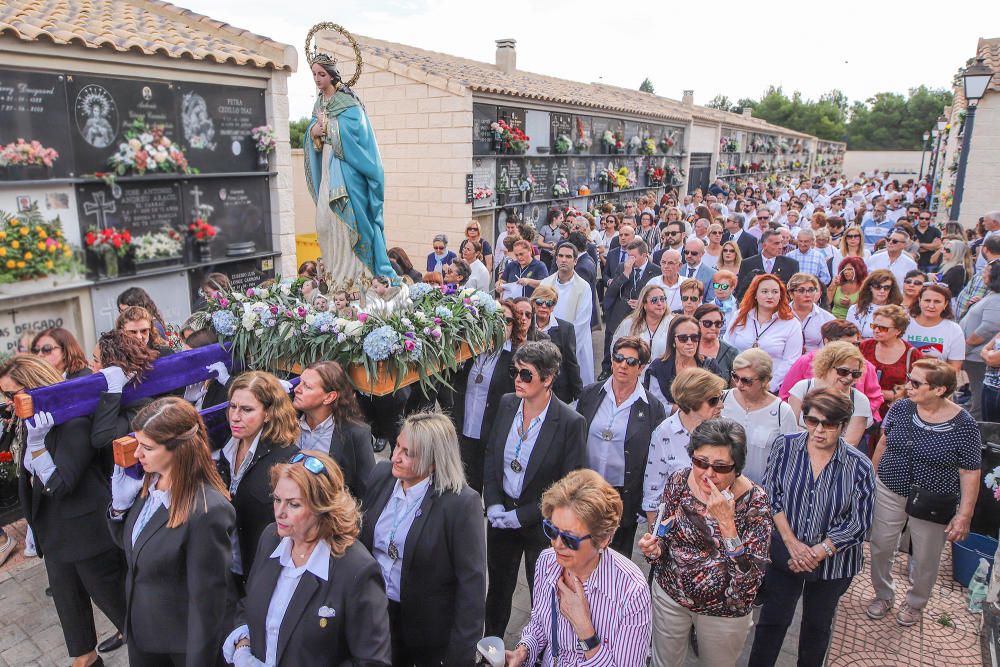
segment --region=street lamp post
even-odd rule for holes
[[[977,104],[979,100],[983,97],[993,75],[992,70],[984,64],[984,58],[977,58],[975,64],[966,68],[962,74],[964,91],[967,102],[967,115],[963,132],[962,153],[960,157],[956,181],[954,199],[950,214],[951,220],[958,220],[964,193],[964,183]]]
[[[931,178],[929,198],[930,205],[932,213],[937,211],[937,201],[935,194],[937,187],[937,179],[938,169],[944,157],[941,153],[942,149],[941,145],[945,135],[944,131],[947,124],[947,118],[942,114],[937,119],[935,128],[933,131],[935,138],[935,147],[932,155]]]
[[[922,149],[920,170],[919,172],[918,181],[923,180],[925,155],[927,147],[928,141],[930,137],[929,133],[925,131],[922,136]]]

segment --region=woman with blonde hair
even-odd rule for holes
[[[842,257],[858,257],[864,259],[871,257],[871,252],[865,248],[862,228],[856,225],[850,225],[846,229],[841,239],[840,250]]]
[[[705,253],[702,258],[703,263],[715,269],[721,259],[722,239],[724,233],[724,229],[722,224],[715,222],[708,227]]]
[[[467,485],[455,427],[445,414],[415,412],[405,420],[390,461],[377,464],[363,503],[364,513],[360,540],[370,551],[381,569],[388,601],[393,665],[468,665],[470,648],[481,638],[485,614],[486,578],[486,541],[481,496]]]
[[[937,274],[937,279],[948,286],[953,295],[958,295],[973,274],[973,259],[967,243],[959,240],[948,240],[943,243],[942,251],[943,261]]]
[[[716,266],[716,270],[728,270],[732,272],[736,275],[739,275],[739,269],[743,258],[736,242],[731,240],[721,243],[719,258]]]
[[[633,336],[641,338],[649,344],[651,358],[657,358],[663,354],[666,348],[668,326],[673,316],[668,310],[666,294],[662,286],[650,283],[642,289],[637,299],[637,305],[634,311],[621,322],[614,334],[612,343],[625,336]]]
[[[274,519],[271,505],[270,470],[274,465],[285,462],[298,451],[297,443],[300,431],[297,415],[286,390],[276,377],[268,373],[253,370],[236,377],[229,387],[228,421],[232,437],[223,448],[213,453],[219,473],[230,493],[237,517],[237,530],[233,538],[233,571],[240,583],[245,582],[251,568],[258,541],[264,529]]]
[[[790,389],[788,402],[803,429],[802,406],[805,395],[815,388],[830,387],[849,397],[852,401],[853,413],[843,432],[843,438],[852,445],[859,446],[865,431],[874,422],[870,402],[866,395],[853,386],[864,375],[865,359],[858,347],[845,341],[836,341],[828,344],[818,351],[813,360],[813,378],[802,379]]]
[[[270,468],[269,483],[273,497],[272,522],[263,531],[246,588],[246,595],[237,608],[235,628],[222,643],[225,659],[237,665],[290,665],[312,667],[347,664],[381,666],[390,664],[389,622],[378,565],[358,539],[362,519],[357,503],[347,490],[338,465],[328,456],[320,451],[308,450]]]

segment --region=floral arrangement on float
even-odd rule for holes
[[[341,318],[330,312],[318,311],[303,299],[300,281],[290,284],[278,280],[239,292],[221,292],[208,300],[205,309],[196,314],[198,326],[211,326],[219,335],[221,341],[232,343],[234,358],[242,359],[247,367],[272,371],[306,366],[319,360],[336,360],[346,367],[359,390],[368,391],[376,384],[393,390],[417,380],[426,391],[435,382],[447,384],[449,374],[474,353],[498,349],[505,341],[505,321],[499,304],[489,294],[469,288],[458,291],[420,283],[410,287],[403,306],[388,315],[360,312],[355,319]]]
[[[576,138],[574,143],[574,147],[577,153],[583,153],[589,151],[593,144],[593,140],[586,130],[582,119],[578,118],[576,120]]]
[[[553,152],[556,154],[567,154],[573,151],[574,147],[573,141],[570,136],[564,133],[560,133],[555,139],[553,147]]]
[[[165,135],[164,126],[150,126],[139,116],[125,131],[125,141],[120,144],[116,153],[111,156],[108,161],[112,177],[132,174],[143,175],[149,172],[172,173],[198,173],[189,166],[183,150]]]
[[[0,284],[20,283],[24,281],[35,281],[58,276],[75,276],[80,268],[74,249],[65,239],[59,217],[46,221],[38,209],[37,202],[33,202],[28,210],[14,215],[0,211]]]
[[[661,167],[651,166],[646,169],[646,177],[650,186],[662,186],[667,172]]]
[[[558,177],[552,187],[552,196],[555,198],[560,198],[568,196],[570,192],[570,190],[567,177]]]
[[[183,239],[179,232],[171,228],[165,228],[161,231],[142,235],[133,238],[133,245],[135,249],[135,257],[138,262],[149,262],[164,259],[181,258],[183,250]]]
[[[987,488],[991,490],[994,499],[1000,502],[1000,466],[998,466],[984,475],[984,483]]]
[[[657,145],[655,140],[651,138],[647,138],[642,142],[641,154],[647,156],[652,156],[656,154],[657,150]]]
[[[530,137],[523,132],[520,128],[511,127],[506,121],[501,119],[491,124],[491,128],[494,134],[494,142],[499,153],[523,154],[530,148]]]

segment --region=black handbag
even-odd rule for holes
[[[908,516],[946,526],[952,519],[957,511],[959,500],[958,494],[944,494],[921,488],[918,484],[913,483],[913,443],[911,439],[908,443],[909,457],[909,492],[906,503],[905,510]]]

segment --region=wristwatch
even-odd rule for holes
[[[742,540],[738,537],[732,538],[722,537],[721,539],[724,549],[727,554],[734,554],[743,548]]]
[[[581,650],[585,652],[597,648],[601,642],[599,635],[595,632],[593,636],[588,639],[578,639],[578,645]]]
[[[828,557],[833,557],[835,552],[825,541],[819,543],[826,553]]]

